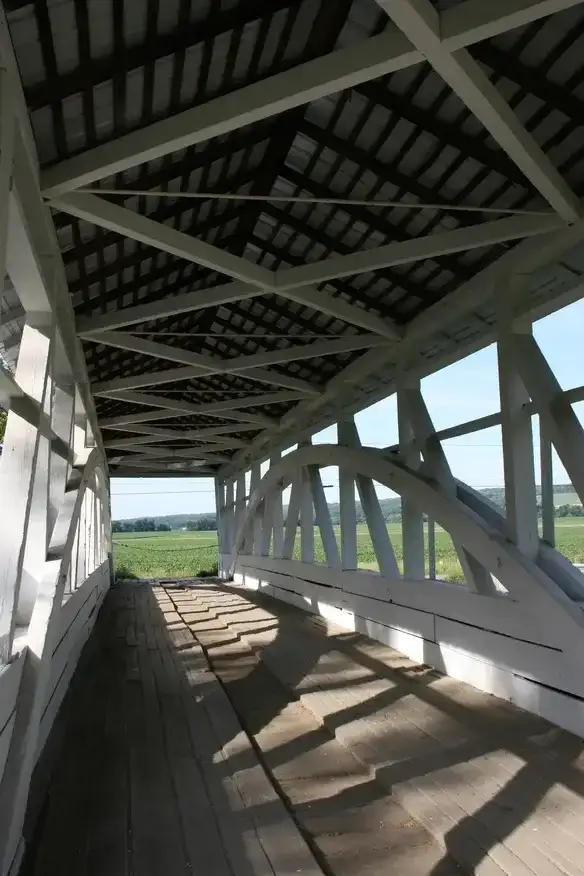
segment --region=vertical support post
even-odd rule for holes
[[[380,573],[385,577],[393,579],[400,577],[395,555],[373,482],[370,478],[358,474],[356,481],[359,496],[379,568]],[[345,439],[349,447],[361,447],[358,431],[354,422],[346,421],[344,432]]]
[[[298,475],[292,482],[285,527],[284,543],[282,554],[282,559],[292,559],[293,556],[298,524],[300,510],[301,490],[301,485],[300,478]]]
[[[506,513],[508,536],[527,557],[534,558],[539,551],[539,537],[537,523],[537,503],[534,468],[534,456],[531,415],[529,410],[530,396],[515,366],[513,355],[513,350],[518,334],[531,336],[531,325],[511,321],[502,314],[498,344],[498,355],[501,422],[505,485]]]
[[[224,530],[225,522],[224,506],[225,500],[224,481],[216,476],[215,481],[215,494],[216,512],[217,526],[218,548],[218,570],[220,578],[224,578],[224,571],[225,534]]]
[[[325,556],[328,566],[340,570],[341,564],[337,542],[332,523],[320,472],[317,466],[309,466],[308,471],[316,522],[319,528]]]
[[[235,534],[235,516],[234,493],[234,480],[231,478],[226,481],[225,492],[225,502],[224,513],[225,517],[224,530],[224,542],[222,552],[223,556],[231,556]]]
[[[357,528],[355,498],[355,481],[352,473],[339,467],[339,500],[341,543],[341,557],[342,569],[353,570],[358,568],[357,541]],[[351,447],[355,430],[354,419],[350,418],[339,422],[337,426],[338,442],[340,446]]]
[[[49,438],[41,434],[38,439],[38,451],[32,486],[32,499],[21,578],[16,608],[16,624],[25,626],[30,622],[35,601],[42,577],[46,560],[49,541],[48,521],[49,501],[49,494],[51,479],[51,455]],[[52,417],[52,400],[51,355],[48,365],[49,369],[43,403],[41,409],[46,418],[46,422],[51,423]]]
[[[274,493],[273,500],[273,512],[272,516],[273,522],[273,553],[275,558],[281,558],[282,556],[284,541],[284,525],[283,510],[282,491],[278,485]],[[273,465],[277,464],[281,458],[281,453],[278,452],[271,457],[270,464]]]
[[[21,411],[22,400],[16,398],[11,401],[11,407],[7,420],[3,451],[0,461],[0,487],[2,495],[10,497],[11,507],[0,528],[0,662],[6,662],[10,657],[25,554],[27,543],[40,441],[39,427],[30,424]],[[16,373],[16,381],[20,388],[38,403],[39,410],[43,411],[47,389],[52,340],[52,328],[48,319],[26,325],[23,334]]]
[[[302,468],[300,475],[300,524],[301,546],[301,561],[310,564],[314,563],[315,556],[314,545],[314,513],[309,473],[306,468]],[[299,448],[311,444],[310,438],[298,444]]]
[[[419,387],[415,389],[403,389],[402,403],[415,439],[424,459],[424,471],[437,481],[445,493],[456,497],[457,491],[456,483],[452,475],[446,456],[435,431],[433,423]],[[494,589],[492,578],[488,572],[465,548],[457,539],[455,533],[452,533],[453,543],[459,559],[466,583],[470,589],[480,593],[492,593]]]
[[[252,554],[260,554],[262,545],[263,516],[264,512],[264,502],[256,510],[252,526],[253,541],[252,544]],[[261,481],[261,464],[258,462],[253,464],[251,471],[250,486],[250,497],[257,489]]]
[[[234,532],[237,532],[245,517],[246,502],[245,495],[245,472],[241,472],[237,475],[236,484],[235,509],[235,519]],[[230,566],[230,575],[234,574],[235,568]],[[231,553],[233,553],[234,544],[231,545]],[[241,548],[242,553],[244,549],[244,545],[243,544]]]
[[[73,453],[72,443],[74,398],[75,393],[73,385],[55,383],[53,387],[52,428],[55,433]],[[52,451],[51,456],[51,474],[49,488],[48,532],[49,540],[63,500],[70,466],[66,459]]]
[[[554,491],[552,446],[544,416],[539,416],[540,435],[541,494],[542,524],[542,537],[544,541],[553,547],[555,543]]]
[[[511,352],[518,371],[545,424],[549,436],[559,456],[582,503],[584,503],[584,430],[577,417],[569,400],[565,396],[558,381],[533,336],[524,334],[518,336]]]
[[[404,577],[416,580],[421,580],[425,578],[425,552],[423,515],[421,510],[406,497],[402,497],[402,528],[403,562]],[[407,389],[420,392],[420,381],[403,375],[397,390],[398,421],[400,453],[405,464],[412,469],[417,469],[420,464],[420,454],[414,443],[414,432],[408,416],[406,397]]]
[[[429,559],[428,568],[428,577],[431,579],[436,579],[436,556],[435,533],[435,523],[434,519],[428,516],[427,521],[428,543],[428,555]]]
[[[8,72],[4,69],[0,69],[0,279],[4,279],[6,267],[6,250],[8,230],[10,195],[12,184],[15,135],[14,88],[10,82]]]

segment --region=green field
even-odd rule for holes
[[[215,572],[217,563],[217,535],[213,532],[162,532],[158,533],[118,533],[113,536],[116,571],[120,576],[153,577],[190,577]],[[556,520],[556,540],[558,549],[574,563],[584,563],[584,518],[566,518]],[[449,535],[437,527],[435,540],[436,550],[436,572],[439,577],[454,581],[462,581],[462,573]],[[378,569],[371,541],[366,527],[362,524],[358,529],[358,563],[360,568]],[[387,524],[398,563],[402,564],[402,544],[400,523]],[[315,529],[315,555],[317,562],[324,562],[325,558],[319,533]],[[294,554],[295,559],[300,559],[300,539],[298,534]],[[337,540],[341,541],[336,527]]]

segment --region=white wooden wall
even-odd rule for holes
[[[348,417],[338,424],[338,445],[304,445],[284,457],[275,457],[261,482],[258,464],[252,472],[249,495],[245,495],[245,473],[217,482],[222,578],[286,601],[368,635],[450,675],[535,712],[580,735],[584,735],[584,575],[555,549],[551,447],[555,447],[583,505],[584,501],[584,434],[572,405],[584,397],[584,388],[563,392],[528,326],[502,317],[499,345],[500,410],[479,420],[435,432],[420,386],[405,376],[398,390],[399,445],[380,450],[361,446],[354,422]],[[507,511],[500,509],[452,475],[441,441],[494,426],[501,425]],[[402,495],[403,562],[398,565],[374,489],[376,482]],[[464,585],[437,581],[434,532],[436,522],[450,534],[464,575]],[[358,570],[355,499],[361,501],[380,572]],[[339,477],[340,519],[339,545],[330,517],[318,469],[337,465]],[[532,435],[532,416],[539,415],[542,437],[535,456]],[[314,533],[320,532],[324,562],[314,562]],[[287,522],[282,521],[282,490],[291,485]],[[538,525],[536,483],[541,483],[542,520]]]
[[[23,853],[22,829],[32,774],[111,579],[111,560],[108,473],[97,427],[82,351],[76,335],[74,317],[63,266],[49,212],[40,195],[34,147],[26,113],[17,111],[23,105],[4,24],[0,21],[0,280],[7,273],[27,317],[14,374],[0,364],[0,405],[9,412],[0,462],[0,876],[16,872]]]

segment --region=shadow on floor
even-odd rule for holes
[[[264,754],[256,740],[256,748],[279,793],[291,804],[291,795],[279,785],[278,776],[292,761],[315,752],[346,728],[375,719],[381,744],[394,750],[395,756],[372,775],[323,799],[311,798],[309,810],[298,805],[294,813],[324,871],[335,876],[360,876],[367,861],[367,848],[351,863],[350,855],[326,857],[334,830],[328,830],[327,843],[314,843],[310,826],[335,816],[348,838],[365,806],[386,799],[392,788],[504,748],[526,761],[524,766],[470,815],[461,808],[444,835],[445,853],[424,873],[440,876],[457,872],[456,859],[467,873],[476,873],[485,857],[527,820],[557,781],[584,797],[584,776],[577,764],[583,742],[493,698],[472,695],[469,706],[441,691],[442,677],[423,666],[395,669],[375,657],[371,642],[351,632],[327,636],[319,624],[297,609],[256,594],[241,595],[221,586],[211,590],[218,598],[212,612],[197,609],[196,591],[165,590],[173,611],[162,611],[151,586],[126,583],[107,597],[35,777],[36,788],[46,787],[49,761],[55,765],[46,792],[34,794],[27,827],[31,846],[21,875],[162,876],[201,873],[217,876],[254,876],[262,871],[256,825],[273,819],[274,805],[258,801],[242,807],[233,776],[244,775],[250,765],[248,753],[222,756],[238,736],[239,726],[227,715],[199,647],[184,632],[190,622],[243,726],[254,741],[301,695],[320,693],[335,696],[347,688],[364,689],[372,674],[394,685],[352,705],[337,704],[323,726],[293,734]],[[417,733],[392,725],[394,710],[407,708],[412,696],[469,730],[467,743],[417,752]],[[351,659],[364,673],[342,679],[344,660],[335,661],[335,653]],[[579,869],[551,867],[545,873],[577,874]],[[272,617],[259,623],[253,612],[259,607]],[[393,861],[385,857],[383,870],[368,869],[366,873],[389,872]],[[255,635],[271,638],[261,648],[253,645]],[[352,822],[338,820],[350,811]],[[182,593],[194,593],[186,605]]]

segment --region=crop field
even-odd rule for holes
[[[215,532],[162,532],[158,533],[118,533],[113,536],[116,570],[119,575],[125,577],[190,577],[215,572],[217,563],[217,536]],[[558,549],[574,563],[584,563],[584,518],[563,518],[556,521],[556,541]],[[462,581],[462,572],[449,534],[437,527],[435,538],[436,572],[439,577],[453,581]],[[366,527],[362,524],[358,529],[358,566],[364,569],[378,569],[370,537]],[[399,566],[402,562],[402,542],[400,525],[396,523],[387,525]],[[325,558],[319,533],[315,529],[315,557],[318,562],[324,562]],[[294,557],[300,559],[300,538],[298,533],[295,546]],[[335,530],[340,544],[338,526]]]

